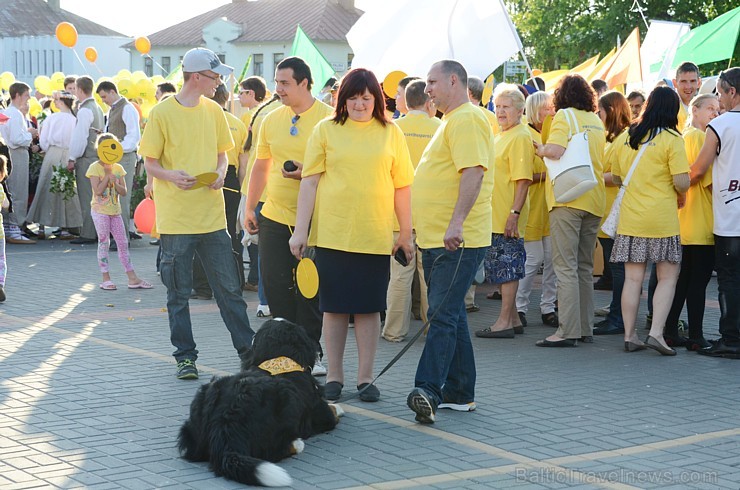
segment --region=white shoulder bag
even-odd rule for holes
[[[587,131],[578,132],[578,123],[571,108],[562,110],[569,124],[569,141],[565,151],[559,160],[555,160],[547,158],[543,159],[548,171],[548,175],[552,182],[555,199],[560,203],[567,203],[576,199],[597,185],[598,181],[595,175],[589,149],[588,135]]]
[[[648,141],[642,145],[629,171],[618,192],[608,216],[601,227],[601,230],[606,234],[613,239],[616,237],[619,220],[621,204],[629,182],[645,150],[648,146]]]

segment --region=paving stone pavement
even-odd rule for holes
[[[597,337],[595,342],[572,349],[541,349],[533,344],[553,330],[540,324],[536,289],[525,334],[511,340],[473,338],[478,375],[475,413],[440,412],[434,426],[417,425],[405,402],[423,344],[423,337],[378,383],[383,397],[375,405],[353,400],[343,405],[347,413],[335,431],[309,439],[303,453],[280,463],[294,478],[294,489],[372,488],[377,489],[418,488],[486,489],[491,488],[740,488],[740,362],[707,358],[682,350],[671,359],[650,351],[625,354],[620,336]],[[228,374],[238,369],[238,358],[213,301],[192,301],[191,309],[202,377],[199,381],[177,381],[165,308],[165,289],[154,273],[156,248],[141,240],[132,243],[132,258],[139,274],[157,285],[152,291],[128,290],[120,264],[111,256],[111,271],[119,291],[100,291],[94,248],[50,240],[34,246],[8,245],[7,301],[0,308],[0,489],[45,488],[141,489],[161,488],[226,489],[243,486],[214,476],[204,464],[192,464],[178,457],[175,438],[197,387],[214,375]],[[491,325],[497,316],[500,302],[485,299],[486,286],[479,288],[476,299],[482,310],[469,316],[471,331]],[[719,313],[714,279],[707,293],[706,334],[716,339]],[[351,333],[346,354],[347,387],[355,386],[356,350]],[[378,370],[396,354],[402,345],[380,341],[376,365]],[[245,293],[251,325],[257,329],[263,320],[256,317],[256,293]],[[607,304],[611,293],[597,291],[596,306]],[[643,299],[638,325],[641,333],[646,307]],[[413,333],[422,323],[412,322]]]

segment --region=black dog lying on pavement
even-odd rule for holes
[[[181,428],[178,440],[179,451],[185,459],[195,462],[208,461],[212,470],[216,475],[250,485],[275,486],[289,486],[292,480],[287,472],[273,463],[301,452],[304,446],[302,439],[334,429],[343,413],[341,407],[327,403],[323,398],[323,389],[310,374],[316,358],[315,344],[301,327],[285,320],[274,319],[265,322],[255,335],[251,359],[244,360],[240,374],[214,378],[207,384],[200,387],[190,407],[190,417]]]

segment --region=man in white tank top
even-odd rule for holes
[[[717,357],[740,359],[740,67],[733,67],[719,74],[717,88],[723,113],[708,125],[706,139],[698,158],[691,168],[692,183],[699,180],[712,163],[712,182],[715,247],[715,268],[717,272],[720,308],[721,312],[719,330],[722,338],[710,347],[700,350],[699,354]]]

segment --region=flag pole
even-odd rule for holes
[[[517,31],[513,23],[506,7],[503,0],[498,0],[504,13],[506,14],[507,22],[511,30],[514,35],[519,41],[519,52],[526,65],[528,71],[531,77],[534,78],[533,71],[527,58],[524,52],[522,44]]]

